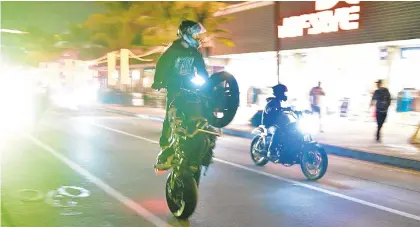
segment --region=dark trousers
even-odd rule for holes
[[[382,128],[387,116],[387,112],[376,112],[377,127],[377,132],[376,137],[378,141],[380,138],[380,134],[381,128]]]
[[[269,149],[268,149],[271,153],[275,152],[275,149],[277,145],[278,145],[281,138],[280,137],[280,130],[277,128],[276,128],[272,136],[271,142],[269,146]],[[276,153],[275,155],[277,155]]]
[[[311,104],[312,111],[313,113],[317,113],[319,116],[320,119],[321,117],[321,107],[320,106],[312,105]]]
[[[270,152],[270,156],[277,156],[276,149],[279,144],[280,143],[282,142],[281,133],[282,128],[281,130],[279,127],[275,126],[276,127],[270,127],[269,130],[272,134],[271,141],[269,145],[268,151]]]
[[[164,148],[168,146],[169,144],[169,139],[171,135],[171,130],[168,118],[168,113],[169,107],[171,103],[174,99],[176,95],[172,92],[168,92],[167,94],[166,103],[166,109],[165,118],[163,123],[163,127],[159,143],[161,148]]]

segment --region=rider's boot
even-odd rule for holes
[[[272,159],[277,157],[277,152],[275,147],[277,146],[275,144],[272,140],[271,143],[269,145],[267,155],[268,158]]]
[[[157,160],[155,165],[154,166],[155,169],[161,171],[169,169],[171,166],[172,159],[173,157],[174,151],[170,145],[169,136],[170,138],[171,130],[169,124],[169,122],[166,118],[163,124],[163,128],[159,143],[161,150],[157,157]]]
[[[161,151],[158,155],[156,165],[155,163],[154,168],[161,171],[166,170],[171,168],[172,161],[174,153],[174,149],[173,151],[172,147],[166,146],[168,147],[163,147]]]

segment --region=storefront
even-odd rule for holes
[[[350,98],[354,109],[361,108],[366,109],[370,100],[371,93],[375,87],[374,80],[384,79],[394,98],[403,89],[408,87],[420,89],[419,63],[420,57],[420,31],[417,27],[420,22],[420,15],[416,9],[420,8],[420,2],[361,2],[352,1],[278,2],[255,2],[239,4],[218,13],[235,18],[222,27],[229,31],[236,47],[230,48],[217,44],[211,52],[212,57],[229,59],[226,69],[237,77],[243,97],[241,98],[242,104],[246,104],[246,94],[249,86],[272,86],[279,80],[290,88],[290,97],[304,103],[308,103],[309,88],[316,86],[318,81],[322,81],[322,86],[327,94],[326,105],[333,109],[339,109],[339,99]],[[280,53],[279,79],[277,75],[277,50],[279,46]]]

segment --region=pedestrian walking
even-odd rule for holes
[[[376,83],[378,88],[374,93],[371,100],[370,109],[374,104],[375,106],[375,113],[377,124],[376,140],[377,142],[381,142],[381,130],[385,121],[387,117],[388,109],[391,103],[391,96],[388,89],[383,87],[383,81],[379,79]]]
[[[414,94],[414,99],[412,103],[412,110],[415,112],[420,113],[420,91],[419,89],[415,95]],[[420,144],[420,123],[419,121],[417,128],[415,132],[411,138],[410,142],[413,144]]]
[[[319,117],[319,128],[320,132],[323,132],[322,125],[322,114],[323,110],[322,101],[322,96],[325,96],[325,93],[321,86],[321,82],[318,82],[318,86],[312,88],[310,92],[310,98],[312,111],[313,113],[317,113]]]

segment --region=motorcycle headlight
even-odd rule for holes
[[[198,86],[202,86],[205,82],[205,81],[200,75],[196,74],[195,77],[194,76],[191,80],[192,83]]]
[[[306,116],[299,119],[297,126],[298,126],[298,130],[302,132],[303,133],[311,134],[315,134],[319,128],[319,126],[316,121],[312,116]]]

